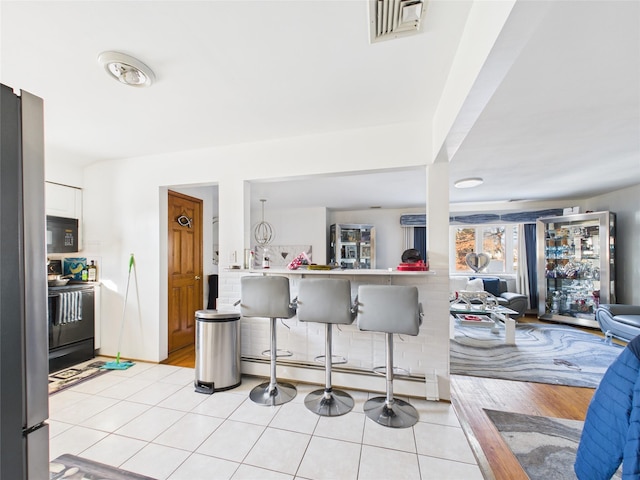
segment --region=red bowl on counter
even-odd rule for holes
[[[400,263],[397,268],[398,271],[428,271],[428,264],[425,264],[424,261],[420,260],[420,261],[413,263]]]

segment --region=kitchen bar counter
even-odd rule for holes
[[[253,274],[258,273],[266,274],[309,275],[342,275],[373,276],[384,276],[388,275],[399,276],[432,276],[437,274],[433,271],[402,271],[395,269],[343,269],[339,268],[328,270],[321,270],[302,268],[292,270],[285,268],[271,268],[267,269],[257,268],[255,269],[226,269],[228,271],[249,273]]]
[[[353,299],[357,294],[358,286],[362,284],[401,285],[417,286],[425,317],[418,336],[400,336],[394,344],[396,365],[408,373],[397,378],[393,388],[397,393],[434,399],[449,399],[449,363],[448,277],[442,279],[433,271],[403,271],[383,269],[346,269],[322,270],[271,268],[267,269],[230,269],[222,271],[218,304],[219,309],[240,309],[233,305],[241,298],[240,277],[248,275],[276,275],[289,277],[292,300],[296,297],[301,279],[306,277],[323,278],[337,277],[350,279]],[[384,335],[372,332],[360,332],[355,323],[334,328],[333,337],[334,355],[345,357],[348,362],[334,366],[333,378],[335,386],[385,392],[385,377],[371,372],[373,368],[385,364],[385,346]],[[324,364],[313,361],[315,357],[324,353],[324,324],[298,321],[297,317],[277,323],[278,349],[292,351],[292,356],[278,358],[278,378],[324,384]],[[269,347],[269,322],[265,319],[241,319],[242,372],[248,374],[268,376],[269,369],[268,358],[261,353]],[[433,306],[444,301],[441,309],[446,312],[442,317],[429,314]]]

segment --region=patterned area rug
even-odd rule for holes
[[[538,416],[534,416],[491,410],[484,411],[492,421],[509,447],[516,457],[531,480],[573,480],[577,478],[573,470],[573,466],[584,422],[579,421]],[[620,468],[612,478],[621,479]]]
[[[50,480],[64,479],[65,480],[154,480],[153,478],[137,474],[90,460],[68,454],[64,454],[49,463],[50,476]]]
[[[504,345],[504,329],[500,329],[497,333],[492,333],[490,328],[455,325],[455,337],[451,340],[450,363],[452,374],[561,385],[596,388],[606,370],[622,351],[623,346],[606,344],[600,337],[567,326],[526,323],[516,325],[516,345]]]
[[[49,395],[59,392],[77,384],[108,372],[108,370],[103,370],[99,369],[106,363],[103,361],[90,361],[73,367],[49,374],[48,379],[49,383],[48,387]]]

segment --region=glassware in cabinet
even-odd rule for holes
[[[375,227],[371,225],[361,224],[334,224],[330,226],[328,259],[329,258],[331,264],[337,264],[346,269],[371,269],[375,268]]]
[[[538,293],[538,318],[589,327],[598,328],[594,313],[600,303],[615,303],[615,214],[610,212],[596,212],[558,217],[541,218],[537,221]]]

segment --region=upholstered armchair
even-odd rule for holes
[[[595,317],[601,329],[604,333],[628,342],[638,335],[640,335],[640,306],[633,305],[613,304],[601,304],[596,310]]]

